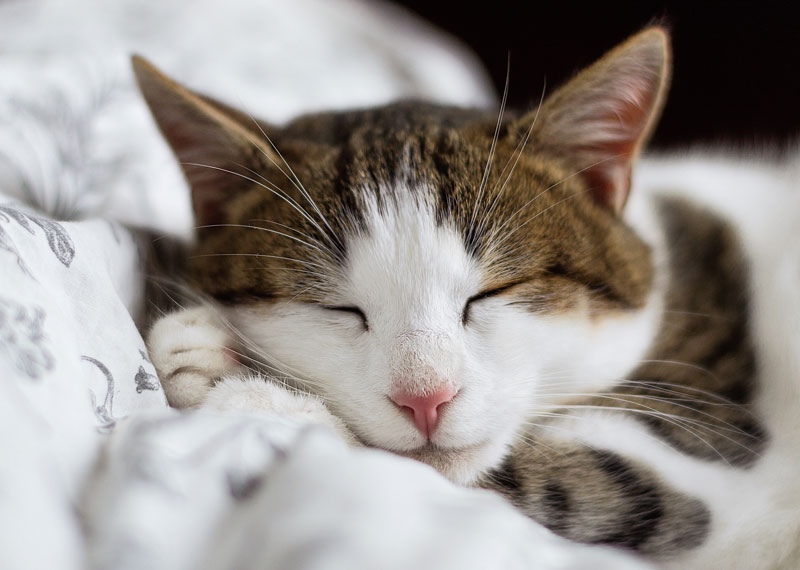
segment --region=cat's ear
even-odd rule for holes
[[[261,133],[261,129],[269,128],[263,123],[257,123],[245,114],[205,96],[194,93],[171,79],[142,57],[132,56],[132,66],[141,91],[160,129],[176,155],[191,189],[196,222],[200,225],[221,223],[226,202],[241,188],[253,184],[246,179],[256,176],[251,172],[266,162],[273,161],[277,164],[278,158]]]
[[[531,143],[538,149],[565,159],[587,182],[589,189],[596,201],[618,213],[625,204],[630,188],[632,164],[653,130],[663,105],[670,78],[671,56],[668,36],[663,28],[651,27],[635,35],[608,53],[601,59],[583,71],[545,100],[540,110],[532,111],[518,121],[510,132],[516,134],[525,133],[535,119]]]

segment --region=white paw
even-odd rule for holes
[[[147,337],[147,344],[150,358],[155,367],[168,401],[174,408],[189,408],[201,405],[212,386],[221,377],[241,370],[241,366],[231,351],[235,345],[234,340],[212,308],[201,306],[169,314],[155,322]]]
[[[359,446],[360,444],[341,419],[333,415],[319,398],[313,395],[295,392],[288,389],[267,378],[251,375],[249,376],[228,376],[221,379],[208,391],[203,407],[223,411],[256,411],[273,413],[307,423],[320,424],[330,427],[351,446]]]

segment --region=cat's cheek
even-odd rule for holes
[[[653,292],[643,308],[624,311],[612,311],[601,313],[579,310],[550,317],[540,338],[542,359],[540,363],[543,378],[552,380],[543,382],[540,388],[543,394],[551,394],[556,402],[563,391],[569,394],[595,392],[610,389],[644,359],[661,322],[662,299],[658,292]]]
[[[320,311],[297,304],[265,304],[257,306],[227,308],[226,317],[254,346],[262,356],[271,360],[270,364],[298,376],[309,378],[322,382],[334,373],[338,376],[345,376],[355,372],[353,366],[357,360],[357,353],[363,350],[365,334],[360,324],[347,314],[337,318],[329,315],[320,317]]]

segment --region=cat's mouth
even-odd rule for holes
[[[454,447],[446,447],[429,442],[415,449],[393,452],[399,455],[417,460],[430,466],[455,483],[465,485],[474,481],[487,467],[487,463],[493,455],[492,450],[493,446],[491,440],[484,440],[466,446]]]
[[[440,454],[442,455],[453,454],[457,455],[467,453],[486,445],[488,441],[483,441],[465,446],[454,447],[444,446],[429,441],[421,446],[407,451],[399,452],[400,454],[415,458],[417,455]]]

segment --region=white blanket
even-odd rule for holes
[[[374,568],[642,568],[640,564],[616,552],[570,544],[524,518],[493,494],[454,487],[425,466],[373,450],[350,451],[330,433],[270,416],[228,416],[206,413],[178,414],[168,408],[135,322],[144,304],[143,256],[148,246],[138,227],[187,238],[192,226],[186,185],[133,85],[128,59],[131,52],[140,52],[185,83],[278,123],[302,111],[379,103],[405,95],[466,105],[490,105],[494,98],[482,71],[460,46],[393,6],[352,0],[190,1],[156,2],[85,0],[0,1],[0,518],[0,567],[13,569]]]

